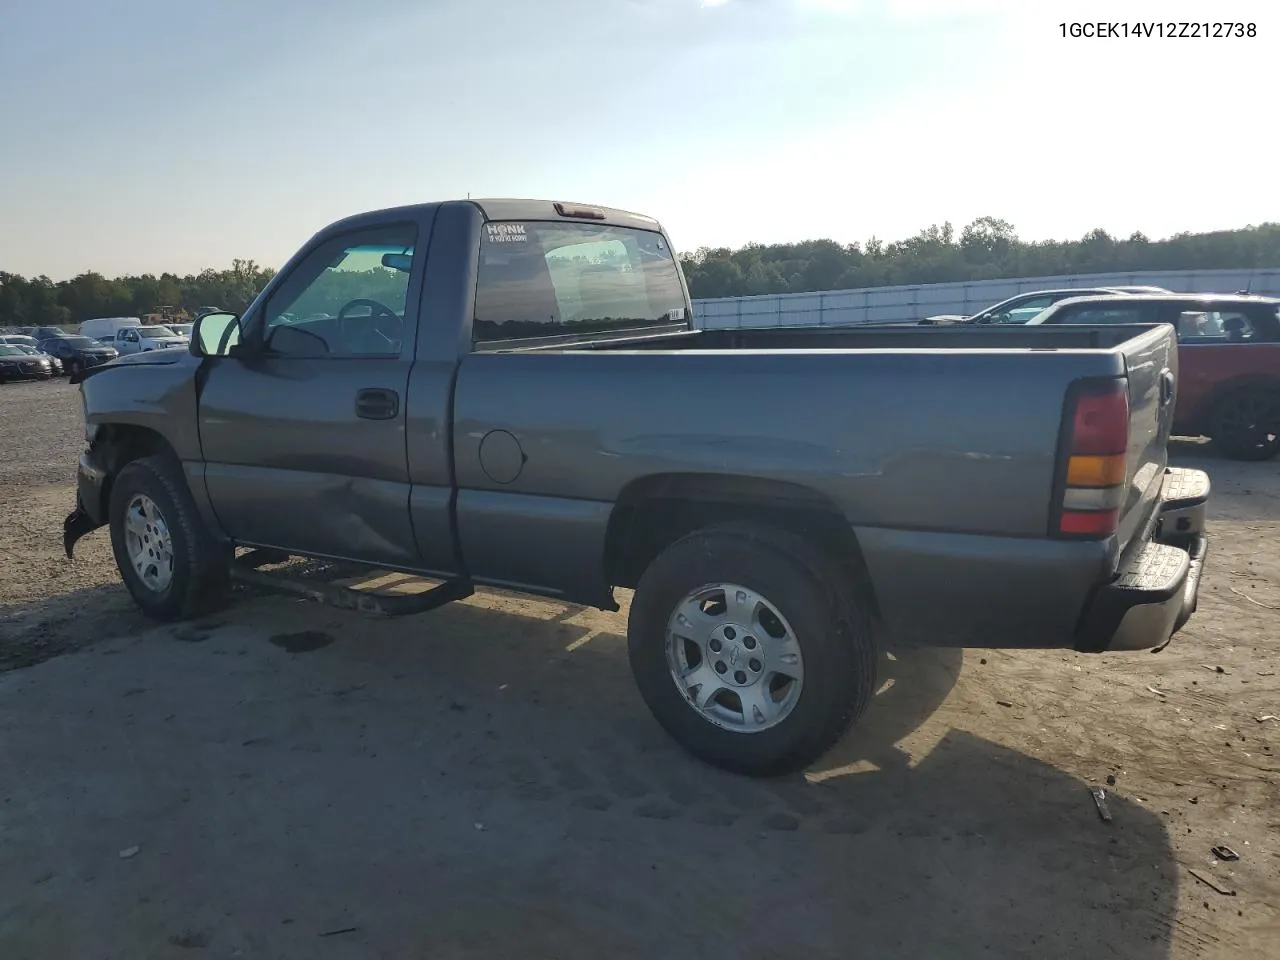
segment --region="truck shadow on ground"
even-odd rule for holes
[[[637,829],[647,838],[641,856],[657,867],[632,877],[628,885],[643,902],[662,898],[675,870],[690,890],[717,891],[729,875],[741,913],[740,938],[725,934],[735,956],[769,955],[744,935],[755,924],[781,938],[785,919],[803,917],[811,953],[833,955],[856,947],[875,956],[1070,955],[1104,949],[1133,959],[1168,955],[1179,877],[1165,827],[1158,816],[1121,796],[1108,797],[1112,822],[1102,822],[1085,783],[1041,761],[970,732],[943,728],[928,754],[913,761],[896,745],[930,719],[961,678],[962,654],[953,650],[900,650],[882,662],[881,690],[867,715],[810,774],[762,782],[727,774],[690,758],[657,727],[633,689],[621,634],[584,625],[580,608],[550,603],[545,617],[489,608],[487,594],[473,603],[456,604],[390,631],[367,625],[295,665],[309,671],[331,661],[348,690],[362,682],[348,727],[358,719],[361,743],[399,743],[411,718],[427,725],[431,771],[442,785],[515,801],[548,817],[595,817],[595,829],[624,847]],[[675,950],[708,935],[703,923],[679,912],[635,944],[638,954]],[[627,953],[628,939],[596,933],[594,947]],[[394,688],[413,691],[403,709],[383,710]],[[589,919],[571,911],[564,919],[581,931]],[[517,945],[494,934],[497,952]],[[429,719],[420,714],[425,703],[437,707]]]
[[[647,713],[630,680],[620,619],[549,601],[513,609],[501,595],[481,594],[423,617],[388,622],[277,598],[248,598],[213,621],[172,627],[7,676],[0,711],[23,786],[10,810],[14,857],[0,875],[0,896],[27,919],[0,937],[6,957],[76,955],[76,943],[113,955],[151,955],[191,929],[214,950],[252,945],[261,956],[314,956],[317,931],[342,928],[349,955],[550,956],[923,957],[1120,955],[1137,960],[1167,956],[1180,928],[1174,919],[1179,879],[1165,827],[1157,815],[1120,796],[1110,796],[1111,823],[1100,821],[1085,783],[1043,762],[974,733],[943,728],[926,754],[913,760],[895,746],[929,719],[962,678],[959,651],[901,650],[884,663],[881,691],[865,718],[809,776],[752,781],[698,763],[671,742]],[[114,853],[131,842],[146,851],[124,869]],[[319,640],[291,645],[279,638],[303,634]],[[110,858],[96,863],[107,836]]]

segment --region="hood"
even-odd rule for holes
[[[173,365],[192,355],[187,350],[161,350],[119,355],[107,363],[86,369],[71,379],[71,383],[77,383],[108,370],[132,366],[157,365]]]

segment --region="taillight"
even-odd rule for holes
[[[1085,386],[1076,392],[1070,402],[1074,405],[1066,422],[1071,435],[1067,439],[1063,496],[1057,524],[1059,535],[1088,538],[1104,538],[1115,532],[1125,492],[1130,415],[1126,381],[1108,380]]]

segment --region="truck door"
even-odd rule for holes
[[[245,340],[263,347],[252,355],[209,357],[207,375],[200,389],[198,417],[209,497],[224,531],[241,543],[276,547],[296,553],[412,566],[417,554],[409,507],[410,488],[406,448],[406,388],[411,370],[423,254],[417,248],[418,224],[410,222],[354,230],[325,238],[295,259],[244,319]]]
[[[137,331],[131,328],[124,328],[117,331],[116,338],[116,347],[121,354],[135,353],[139,351],[139,337]]]

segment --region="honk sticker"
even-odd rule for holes
[[[522,242],[528,242],[524,224],[514,223],[488,223],[486,227],[486,234],[489,241],[501,243]]]

